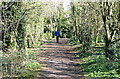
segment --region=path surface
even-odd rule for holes
[[[40,58],[39,62],[43,64],[43,67],[41,68],[41,72],[39,72],[39,77],[50,78],[48,77],[67,78],[71,79],[80,77],[80,79],[83,79],[84,77],[82,75],[81,69],[80,68],[78,64],[77,65],[78,60],[76,59],[75,54],[78,52],[74,51],[73,52],[73,48],[75,47],[69,46],[65,43],[67,43],[67,38],[61,38],[60,41],[60,43],[56,43],[55,40],[51,40],[53,41],[51,43],[47,43],[43,45],[41,49],[43,50],[41,51],[42,50],[38,51]]]

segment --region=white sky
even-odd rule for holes
[[[62,0],[64,9],[65,10],[69,9],[70,4],[70,0]]]
[[[64,10],[68,10],[69,9],[71,0],[40,0],[43,1],[50,1],[55,2],[55,4],[56,6],[58,2],[62,2],[63,4]]]

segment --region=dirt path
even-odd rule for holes
[[[40,58],[39,62],[43,64],[43,65],[41,72],[39,72],[39,77],[49,78],[50,77],[59,77],[62,78],[60,77],[70,78],[68,79],[72,78],[76,78],[80,77],[80,79],[82,79],[83,78],[80,67],[79,66],[77,63],[78,61],[75,56],[75,54],[78,52],[74,51],[73,50],[74,47],[66,45],[67,41],[67,39],[65,38],[61,38],[60,41],[60,43],[56,43],[55,40],[51,40],[53,41],[51,43],[47,43],[43,45],[41,49],[43,50],[41,51],[42,50],[38,51]]]

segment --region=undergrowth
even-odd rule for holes
[[[114,61],[108,61],[105,56],[103,52],[104,52],[104,51],[100,49],[96,50],[97,49],[91,49],[90,51],[86,52],[81,52],[76,56],[80,58],[81,62],[79,62],[79,63],[82,68],[85,75],[85,76],[101,78],[120,78],[120,62],[119,62],[120,60],[118,56],[116,54],[116,60]],[[80,51],[82,51],[81,49]]]
[[[14,54],[10,53],[5,54],[1,57],[2,69],[3,70],[2,73],[2,79],[9,79],[11,77],[16,77],[17,79],[21,79],[21,78],[23,79],[23,77],[33,77],[37,75],[36,71],[40,70],[41,66],[41,64],[37,61],[39,58],[35,56],[35,51],[31,49],[29,49],[26,51],[28,55],[26,57],[24,54],[24,56],[16,54],[19,52],[14,52]],[[21,53],[20,51],[19,54]]]
[[[78,51],[80,52],[75,56],[78,58],[79,58],[80,62],[78,63],[82,69],[82,70],[84,74],[84,76],[97,78],[120,78],[120,53],[119,55],[120,50],[119,48],[113,47],[114,51],[114,57],[113,55],[114,60],[108,60],[105,56],[104,45],[104,41],[103,43],[93,44],[88,45],[84,46],[86,44],[81,44],[81,46],[77,47],[73,50]],[[67,45],[76,45],[80,44],[79,40],[73,36],[69,41],[69,44]],[[87,49],[83,48],[85,47],[88,46],[88,48]]]
[[[20,77],[34,77],[38,74],[37,73],[36,71],[40,70],[41,66],[41,65],[38,61],[39,58],[35,56],[35,50],[29,49],[28,50],[28,55],[29,59],[28,57],[29,60],[25,63],[24,68],[25,66],[25,69],[21,69],[21,72],[20,70],[21,73],[17,76]]]

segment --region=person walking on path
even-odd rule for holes
[[[56,38],[56,42],[59,43],[60,32],[57,30],[55,33]]]

